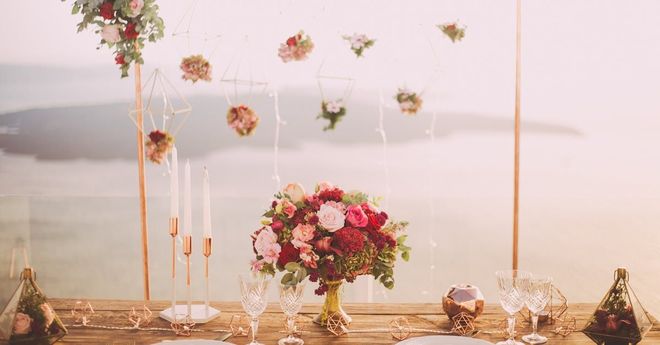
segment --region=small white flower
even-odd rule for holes
[[[341,100],[337,100],[333,101],[330,101],[326,103],[326,111],[330,113],[335,114],[340,112],[342,107],[342,103]]]

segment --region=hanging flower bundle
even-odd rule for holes
[[[249,107],[245,105],[239,105],[230,107],[227,113],[227,124],[240,136],[248,136],[252,134],[256,128],[260,120],[258,116],[254,110]]]
[[[183,72],[182,79],[191,81],[195,84],[198,80],[211,81],[212,79],[212,67],[208,60],[207,60],[201,55],[193,55],[183,58],[180,65],[180,68]]]
[[[97,26],[95,32],[101,36],[100,46],[107,45],[109,49],[114,49],[115,63],[120,65],[121,77],[127,77],[130,64],[135,62],[143,64],[142,55],[140,51],[144,46],[144,41],[155,42],[163,37],[164,24],[162,19],[158,15],[159,6],[152,0],[75,0],[72,10],[72,14],[82,14],[84,19],[77,25],[79,33],[92,24]]]
[[[324,131],[330,130],[334,130],[336,123],[340,121],[342,117],[346,115],[346,108],[341,99],[329,101],[322,101],[321,106],[321,113],[317,117],[317,119],[325,119],[331,121],[328,125],[323,128]]]
[[[423,101],[419,95],[407,89],[403,88],[399,88],[398,92],[395,97],[399,105],[400,109],[403,114],[410,115],[414,115],[421,109]]]
[[[145,144],[146,148],[146,155],[148,159],[152,162],[156,164],[161,164],[167,154],[171,151],[174,142],[174,138],[167,132],[162,131],[158,130],[155,130],[149,133],[148,138]]]
[[[343,36],[343,39],[349,42],[351,46],[351,50],[355,53],[358,58],[361,57],[364,51],[374,45],[375,41],[376,40],[368,38],[365,34],[358,34],[356,33],[351,36]]]
[[[438,25],[437,26],[454,44],[456,41],[460,41],[464,38],[465,32],[465,26],[461,26],[456,22],[447,23]]]
[[[308,55],[312,52],[314,45],[309,35],[307,35],[301,30],[295,35],[288,38],[285,43],[280,44],[280,47],[278,51],[278,56],[286,63],[292,61],[299,61],[307,59]]]

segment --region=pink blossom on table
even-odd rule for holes
[[[129,7],[130,13],[127,13],[127,17],[128,16],[132,18],[137,17],[141,12],[144,6],[144,1],[142,0],[130,0],[129,5]]]
[[[368,222],[368,218],[361,206],[357,205],[350,205],[347,209],[347,214],[346,219],[352,226],[357,227],[362,227],[366,226]]]
[[[121,39],[119,29],[120,26],[117,24],[110,24],[103,26],[103,27],[101,31],[101,37],[108,43],[116,43],[120,41]]]
[[[32,318],[28,315],[23,313],[18,312],[15,316],[13,330],[13,334],[18,335],[23,335],[28,334],[32,331],[31,326],[32,322],[33,322]]]
[[[283,189],[283,193],[287,195],[289,195],[288,196],[292,202],[296,203],[300,202],[304,202],[305,198],[305,191],[301,184],[297,183],[290,183]]]
[[[336,208],[325,203],[326,204],[321,205],[317,215],[319,218],[319,224],[325,229],[330,232],[334,232],[344,227],[345,219],[344,213]]]
[[[276,262],[279,257],[279,253],[281,252],[281,246],[277,242],[278,236],[269,228],[265,228],[258,233],[255,240],[254,247],[257,252],[257,254],[262,256],[263,263],[272,263]]]

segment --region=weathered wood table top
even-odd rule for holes
[[[447,330],[451,328],[448,318],[444,315],[440,304],[368,304],[345,304],[344,308],[353,319],[350,329],[355,330],[371,328],[387,328],[390,321],[399,316],[405,316],[413,327],[429,329]],[[98,344],[151,344],[164,340],[187,339],[175,336],[173,332],[163,331],[111,330],[89,328],[69,327],[69,333],[59,343]],[[307,345],[322,344],[397,344],[388,332],[376,333],[357,333],[334,336],[322,327],[314,324],[310,321],[320,310],[321,306],[317,304],[303,306],[299,318],[304,325],[303,339]],[[140,311],[143,303],[139,301],[89,300],[95,311],[90,321],[90,325],[118,326],[122,327],[131,326],[127,316],[133,306]],[[265,345],[277,344],[277,340],[284,336],[284,316],[277,303],[271,303],[260,319],[257,339]],[[506,317],[498,305],[487,305],[484,312],[476,321],[477,329],[482,330],[476,337],[494,343],[502,340],[502,335],[489,332],[498,330],[497,324]],[[221,310],[221,316],[210,323],[196,326],[197,329],[208,330],[227,329],[232,315],[244,313],[239,302],[213,302],[213,306]],[[540,333],[550,338],[548,344],[574,345],[579,344],[593,344],[588,338],[578,331],[563,337],[552,332],[558,325],[540,325]],[[51,303],[64,323],[71,326],[74,322],[71,312],[76,300],[71,299],[52,299]],[[590,315],[595,309],[596,304],[569,304],[568,315],[576,317],[578,329],[582,328]],[[148,327],[170,328],[170,323],[157,317],[158,312],[168,306],[167,302],[152,302],[146,304],[154,314],[154,319]],[[660,326],[656,323],[640,344],[660,344]],[[190,339],[218,339],[221,333],[207,332],[195,332]],[[249,343],[249,337],[231,337],[225,341],[239,345]],[[519,323],[518,336],[530,333],[531,327],[523,321]],[[411,336],[426,335],[416,333]]]

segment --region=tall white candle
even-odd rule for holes
[[[170,202],[170,218],[179,218],[179,194],[178,161],[178,156],[176,147],[173,147],[171,157],[172,157],[172,161],[170,179],[170,195],[171,199]]]
[[[189,160],[186,160],[185,170],[184,175],[184,225],[183,232],[184,236],[191,235],[192,225],[192,218],[191,195],[191,172]]]
[[[210,201],[210,193],[209,176],[208,171],[206,167],[204,167],[203,176],[203,236],[206,238],[212,238],[211,218]]]

